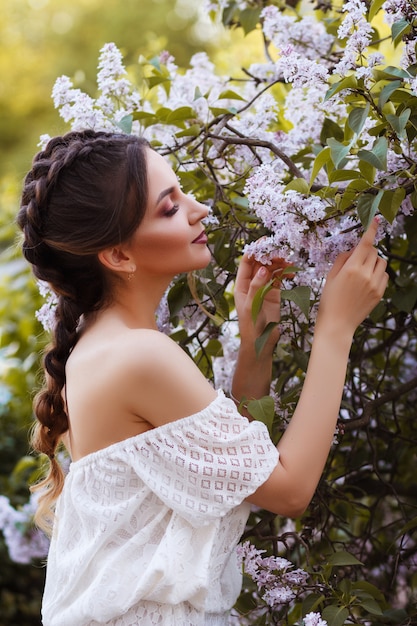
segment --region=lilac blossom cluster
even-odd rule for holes
[[[266,552],[258,549],[248,541],[237,546],[238,560],[245,574],[255,582],[260,596],[265,603],[264,610],[261,606],[255,609],[256,617],[260,617],[268,611],[276,609],[289,604],[305,591],[305,587],[309,576],[303,569],[294,569],[294,565],[285,558],[272,556],[261,556]],[[327,623],[318,612],[309,612],[302,620],[302,626],[327,626]],[[240,619],[239,624],[242,624],[242,617],[234,614],[231,623],[234,623],[234,618]],[[247,620],[246,624],[253,623]]]
[[[244,572],[253,579],[257,585],[258,591],[267,605],[272,608],[287,604],[294,600],[304,589],[309,576],[303,569],[295,569],[291,562],[281,557],[269,556],[261,556],[266,552],[263,550],[259,550],[247,540],[243,544],[239,545],[237,550],[238,558]]]
[[[33,517],[36,510],[36,496],[32,495],[28,503],[17,509],[12,506],[8,498],[4,495],[0,495],[0,529],[3,534],[10,558],[15,562],[23,564],[29,564],[35,559],[42,559],[46,557],[49,546],[49,540],[44,533],[33,525]]]
[[[337,211],[333,197],[310,192],[309,185],[317,147],[322,143],[320,132],[326,119],[343,130],[349,111],[344,90],[329,99],[326,95],[332,81],[354,74],[370,87],[374,69],[384,58],[378,53],[369,53],[372,29],[367,19],[367,4],[361,0],[350,0],[342,5],[340,25],[336,36],[327,32],[325,22],[308,15],[289,14],[272,5],[265,6],[260,14],[260,24],[269,50],[264,62],[253,64],[247,69],[247,80],[231,82],[229,76],[218,75],[213,64],[204,52],[194,54],[186,71],[179,69],[172,55],[165,51],[144,68],[144,72],[156,70],[160,84],[150,93],[130,82],[120,51],[113,43],[106,44],[100,52],[97,77],[98,95],[96,99],[75,88],[69,78],[64,76],[57,80],[53,90],[54,102],[64,120],[70,123],[73,129],[120,130],[123,120],[131,114],[133,121],[130,131],[141,135],[163,148],[166,153],[173,152],[184,170],[195,169],[196,165],[210,160],[210,170],[216,172],[217,184],[226,187],[243,177],[250,212],[267,231],[267,236],[247,245],[247,251],[262,263],[269,263],[272,256],[281,256],[299,269],[292,284],[309,286],[318,297],[325,277],[338,253],[353,248],[361,233],[361,225],[355,210]],[[346,156],[345,170],[358,170],[357,149],[372,150],[378,121],[371,112],[355,140],[357,144]],[[390,188],[390,174],[408,168],[404,157],[388,147],[386,171],[376,171],[375,182]],[[387,20],[411,19],[409,3],[399,0],[386,0],[384,7]],[[183,140],[178,135],[178,126],[158,119],[157,110],[175,111],[183,108],[191,111],[189,118],[183,120]],[[378,238],[391,230],[401,230],[402,217],[412,210],[410,200],[406,197],[393,224],[381,220]],[[37,315],[49,329],[53,326],[55,299],[47,293],[47,302]],[[210,127],[209,141],[194,141],[192,163],[188,151],[192,128],[196,124],[202,129]],[[225,0],[206,2],[208,11],[219,13],[231,3]],[[315,183],[324,187],[329,185],[328,175],[323,167],[315,176]],[[278,98],[273,90],[275,83],[287,84],[285,99]],[[230,335],[226,332],[219,335],[225,353],[229,354]],[[155,115],[155,122],[142,124],[135,114]],[[414,149],[402,138],[403,152],[415,159]],[[349,182],[337,182],[337,196],[341,197]],[[163,324],[165,332],[171,332],[166,306]],[[235,3],[238,10],[253,7],[251,2]],[[217,110],[230,111],[230,116],[217,118]],[[305,183],[297,187],[286,186],[295,179]],[[188,327],[190,321],[188,313],[183,316],[183,326]],[[295,164],[293,155],[309,155]],[[220,362],[217,371],[219,379],[225,379]]]
[[[40,295],[44,298],[45,302],[36,313],[36,317],[46,331],[52,331],[55,325],[56,318],[55,317],[55,312],[58,301],[58,297],[51,289],[48,284],[43,281],[38,281],[38,287]]]
[[[391,25],[397,22],[408,22],[410,26],[415,24],[417,17],[417,8],[416,3],[409,0],[386,0],[383,5],[386,22]],[[406,70],[417,62],[416,45],[417,33],[417,29],[414,25],[405,38],[402,56],[400,62],[400,66]],[[417,94],[417,78],[410,77],[410,86],[414,94]]]

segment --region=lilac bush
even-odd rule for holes
[[[238,340],[232,290],[237,258],[246,250],[262,263],[269,263],[272,254],[284,257],[292,268],[283,278],[281,338],[274,362],[274,376],[269,396],[247,406],[255,418],[265,420],[276,442],[295,407],[307,365],[317,304],[328,270],[339,252],[351,249],[375,215],[379,215],[378,250],[387,260],[390,283],[384,298],[355,335],[335,443],[314,500],[303,518],[291,526],[262,511],[254,510],[242,546],[244,587],[235,611],[234,623],[339,626],[346,624],[412,624],[415,617],[417,548],[414,536],[417,516],[413,470],[415,465],[417,380],[416,352],[417,182],[417,5],[407,0],[325,1],[302,10],[295,1],[205,1],[205,11],[228,28],[257,29],[265,53],[264,60],[234,71],[234,75],[220,75],[211,59],[202,51],[191,58],[188,68],[180,68],[168,50],[153,58],[140,58],[133,82],[114,43],[105,44],[98,57],[97,94],[86,93],[65,76],[56,79],[52,101],[71,129],[91,128],[144,135],[173,165],[185,191],[211,207],[207,228],[214,263],[191,278],[182,276],[171,285],[158,312],[159,327],[192,354],[204,373],[227,392]],[[47,299],[39,317],[48,329],[53,324],[54,296],[41,284]]]

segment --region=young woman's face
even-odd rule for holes
[[[134,249],[137,272],[144,271],[149,274],[162,275],[172,278],[176,274],[206,267],[212,257],[207,245],[207,240],[201,220],[207,216],[208,211],[206,207],[181,191],[176,175],[165,159],[153,150],[147,149],[148,186],[148,202],[145,215],[132,240]]]

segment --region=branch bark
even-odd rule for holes
[[[339,420],[339,424],[345,432],[366,426],[369,424],[372,415],[377,408],[388,402],[395,400],[404,395],[417,388],[417,375],[415,377],[400,385],[395,389],[382,395],[367,403],[364,408],[362,416],[360,418],[348,421],[343,420]]]

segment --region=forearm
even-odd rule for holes
[[[259,357],[256,353],[254,344],[247,346],[241,346],[239,353],[233,378],[232,389],[232,396],[239,402],[243,400],[248,402],[252,399],[258,399],[269,394],[271,381],[272,369],[272,350],[264,351]]]
[[[291,477],[291,482],[294,488],[305,492],[307,500],[311,498],[322,473],[333,439],[344,388],[347,364],[353,335],[348,330],[342,330],[335,325],[319,322],[317,326],[308,368],[302,392],[294,414],[286,431],[279,442],[280,462]]]

